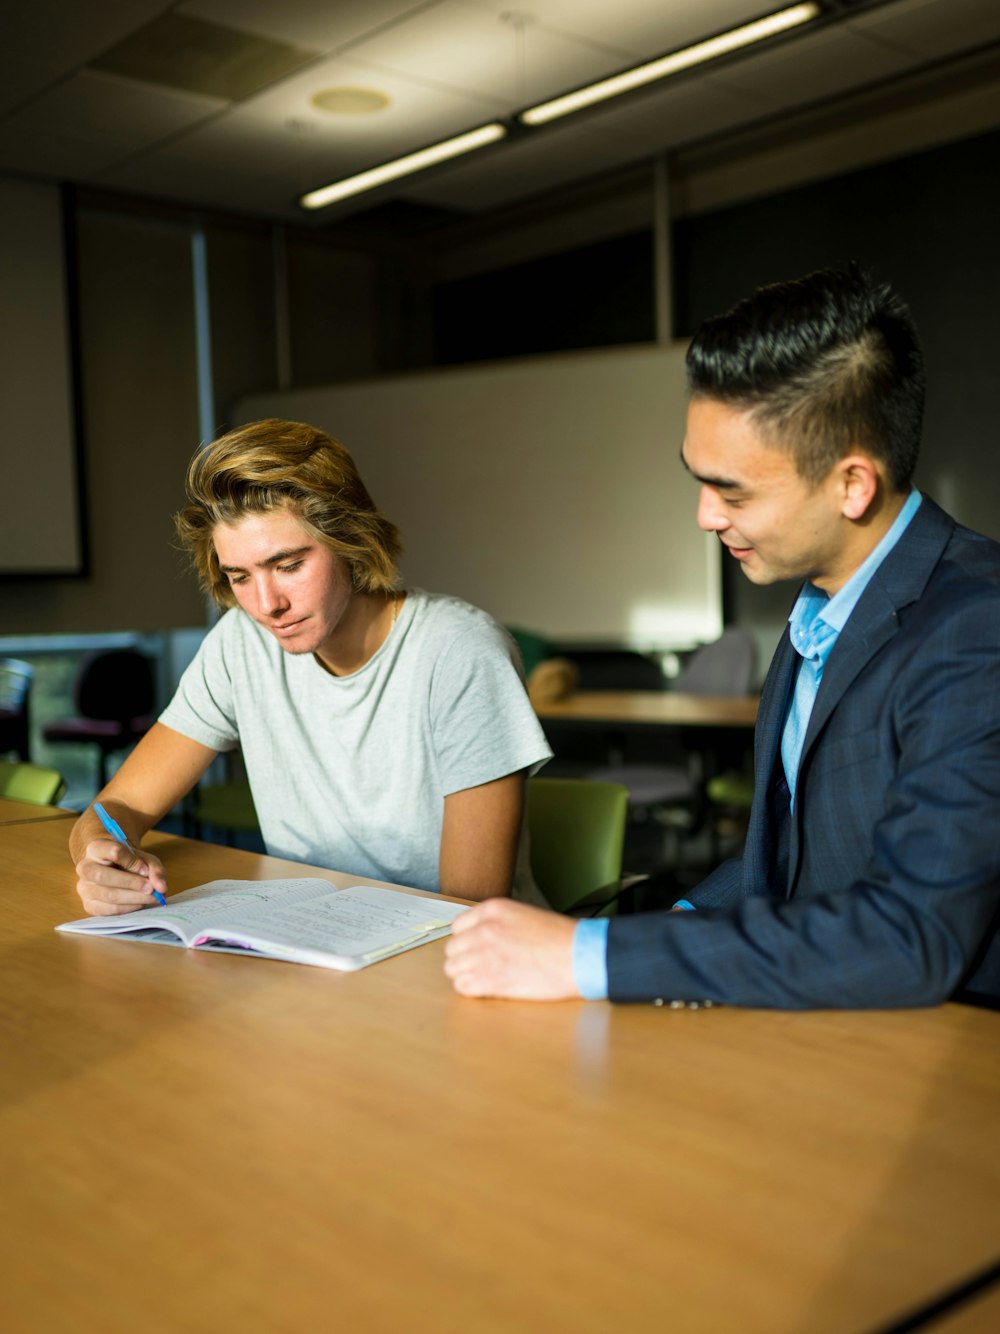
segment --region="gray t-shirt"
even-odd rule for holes
[[[514,642],[487,614],[455,598],[411,590],[385,643],[359,671],[347,677],[331,676],[312,656],[286,654],[274,637],[239,609],[229,610],[208,634],[160,722],[218,752],[241,746],[265,843],[271,854],[436,892],[444,796],[523,770],[536,771],[552,754],[525,692]],[[539,903],[528,865],[526,835],[522,832],[515,896]]]

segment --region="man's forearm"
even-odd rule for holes
[[[69,849],[74,865],[81,860],[89,843],[95,839],[110,837],[95,812],[92,805],[88,807],[75,822],[69,837]],[[132,844],[136,847],[155,822],[135,811],[125,803],[112,797],[102,798],[102,803],[118,823]]]

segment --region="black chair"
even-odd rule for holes
[[[29,708],[33,669],[27,662],[13,658],[0,659],[0,755],[13,751],[24,762],[30,762]]]
[[[582,692],[661,691],[667,688],[668,682],[656,658],[634,650],[607,648],[581,648],[570,645],[555,647],[559,657],[571,665],[576,677],[572,689]],[[628,734],[620,728],[603,723],[582,722],[576,719],[546,719],[542,723],[554,756],[544,770],[547,777],[587,778],[597,766],[624,762]]]
[[[637,651],[625,649],[586,649],[560,646],[557,650],[559,656],[568,659],[577,668],[578,676],[576,688],[580,691],[627,691],[631,690],[660,691],[667,689],[669,684],[657,660],[653,657]]]
[[[153,670],[149,659],[135,649],[92,652],[81,662],[74,688],[76,716],[44,725],[42,734],[47,742],[55,744],[87,744],[98,748],[98,791],[107,783],[107,761],[109,756],[134,744],[152,725],[155,696]]]

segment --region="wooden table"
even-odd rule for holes
[[[575,693],[564,700],[534,707],[540,718],[610,725],[628,724],[682,728],[753,729],[759,701],[757,697],[718,697],[693,695],[676,692],[634,691],[592,691]]]
[[[0,796],[0,826],[52,820],[77,819],[78,812],[52,806],[42,806]]]
[[[55,821],[0,829],[0,1236],[3,1324],[6,1334],[261,1331],[499,1331],[867,1334],[995,1260],[1000,1247],[1000,1015],[952,1005],[931,1011],[808,1014],[468,1001],[456,996],[441,973],[441,941],[350,975],[254,959],[55,934],[55,923],[79,915],[65,843],[68,827]],[[220,875],[254,878],[303,873],[301,866],[155,834],[148,844],[168,861],[174,890]]]

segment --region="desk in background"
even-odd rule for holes
[[[632,691],[592,691],[574,693],[564,700],[536,706],[536,712],[540,719],[562,720],[606,726],[630,725],[682,729],[753,729],[759,702],[758,697],[716,697],[685,694],[678,692]]]
[[[700,784],[727,770],[750,772],[753,734],[759,702],[758,696],[707,696],[668,691],[581,691],[555,702],[534,705],[555,757],[545,773],[583,778],[610,768],[664,763],[687,768]],[[717,842],[713,841],[713,861],[718,857]]]
[[[520,1330],[783,1334],[867,1334],[933,1297],[996,1258],[1000,1185],[1000,1015],[953,1005],[930,1011],[807,1014],[469,1001],[456,996],[442,974],[440,941],[353,974],[53,932],[56,923],[78,915],[63,821],[0,829],[0,1032],[0,1240],[6,1332],[142,1330],[152,1332],[440,1329],[490,1334]],[[299,865],[156,834],[147,845],[167,862],[174,890],[213,878],[312,874]],[[316,871],[340,886],[356,878]]]

